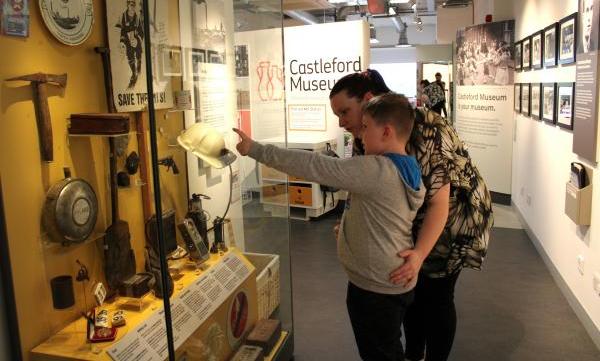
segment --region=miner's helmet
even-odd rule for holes
[[[229,165],[236,159],[236,155],[226,148],[223,136],[215,129],[210,126],[203,123],[195,123],[181,134],[177,139],[178,143],[185,149],[215,168],[223,168]]]

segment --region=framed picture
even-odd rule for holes
[[[577,13],[574,13],[560,20],[559,25],[559,53],[558,62],[561,64],[567,64],[574,63],[576,60],[577,29]]]
[[[514,84],[514,110],[518,113],[522,112],[521,111],[521,84]]]
[[[541,83],[531,83],[531,93],[530,97],[531,101],[531,117],[539,121],[542,117],[541,110]]]
[[[519,71],[522,70],[522,42],[520,41],[515,43],[515,48],[514,52],[515,56],[514,58],[515,64],[515,70]]]
[[[573,129],[574,100],[574,95],[575,83],[559,83],[557,87],[558,98],[557,111],[557,124],[561,127],[567,129]]]
[[[523,40],[522,41],[522,69],[525,70],[530,70],[531,68],[531,37],[529,37]]]
[[[530,94],[530,84],[528,83],[526,84],[521,84],[521,114],[525,115],[526,116],[530,116],[531,109]]]
[[[544,29],[543,53],[544,55],[544,67],[548,68],[557,66],[558,42],[557,32],[558,27],[558,23],[554,23]]]
[[[177,46],[165,46],[161,48],[161,58],[163,74],[161,74],[165,77],[174,76],[182,76],[182,61],[181,48]]]
[[[192,63],[192,76],[196,76],[200,74],[200,65],[204,63],[206,63],[206,51],[203,49],[192,48],[191,51],[192,51],[191,55]]]
[[[543,66],[543,31],[539,31],[531,36],[531,67],[534,69],[541,69]]]
[[[556,83],[542,83],[542,119],[546,122],[554,124],[556,120],[556,116],[555,112],[556,106]]]

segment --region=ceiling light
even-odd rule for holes
[[[392,4],[405,4],[410,2],[410,0],[390,0],[389,3]]]
[[[388,14],[391,16],[395,16],[397,14],[394,8],[393,7],[389,7]]]

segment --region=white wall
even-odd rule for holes
[[[415,47],[408,47],[406,48],[371,48],[370,55],[371,53],[371,64],[396,63],[405,63],[416,62],[417,56]]]
[[[473,4],[463,8],[449,8],[437,7],[437,13],[437,44],[450,44],[456,40],[456,31],[460,28],[473,25]]]
[[[548,258],[559,275],[559,285],[566,285],[566,294],[572,305],[580,317],[596,343],[600,348],[600,297],[594,293],[592,277],[594,272],[600,272],[600,189],[594,190],[592,227],[578,227],[564,214],[565,186],[569,176],[570,162],[575,161],[588,163],[571,152],[573,137],[571,132],[516,114],[516,133],[514,141],[513,166],[513,201],[533,235],[539,242],[538,246],[543,256]],[[516,41],[521,39],[572,13],[577,11],[577,0],[512,0],[514,7],[513,13],[516,23]],[[538,82],[542,81],[571,82],[575,81],[575,66],[560,67],[555,68],[517,73],[515,83]],[[582,255],[585,260],[584,275],[578,274],[577,255]],[[593,181],[596,185],[600,184],[600,170],[596,165]]]

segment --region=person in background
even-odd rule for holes
[[[437,113],[417,108],[412,136],[407,147],[409,154],[415,155],[421,167],[423,181],[427,190],[424,204],[419,210],[413,226],[413,236],[415,240],[415,248],[397,253],[407,262],[390,274],[390,279],[395,283],[405,284],[418,276],[414,302],[409,308],[404,321],[407,360],[444,361],[450,353],[455,335],[457,318],[454,300],[454,289],[462,268],[480,269],[487,252],[489,235],[493,222],[490,195],[482,178],[454,129],[447,120]],[[373,96],[389,91],[381,75],[374,70],[368,70],[362,73],[350,74],[342,78],[335,84],[330,93],[331,108],[339,119],[339,125],[354,135],[355,154],[363,154],[360,130],[363,104]],[[379,175],[373,173],[374,180]]]
[[[401,340],[402,321],[407,307],[413,300],[413,291],[417,278],[405,283],[392,283],[388,273],[405,262],[394,255],[399,250],[408,250],[414,247],[412,235],[412,222],[423,201],[425,190],[421,178],[420,170],[415,158],[406,154],[406,144],[411,136],[415,112],[406,97],[391,92],[373,98],[365,105],[361,131],[366,156],[343,159],[325,156],[316,152],[284,149],[255,142],[238,129],[233,129],[242,138],[237,147],[241,155],[247,155],[268,166],[294,176],[350,191],[340,227],[338,240],[338,256],[348,275],[347,308],[361,358],[366,361],[404,361],[404,355]],[[362,176],[366,174],[376,174],[377,178],[369,179]],[[395,190],[391,192],[381,192],[382,188]]]
[[[442,76],[440,72],[435,73],[435,79],[436,79],[434,83],[438,85],[441,88],[443,96],[443,105],[441,110],[443,111],[443,116],[447,118],[448,117],[446,105],[446,99],[445,94],[446,90],[446,86],[445,82],[442,81]]]
[[[442,109],[444,105],[445,100],[445,96],[442,88],[435,83],[431,83],[425,79],[420,82],[422,93],[422,99],[429,109],[439,114],[441,114]]]

